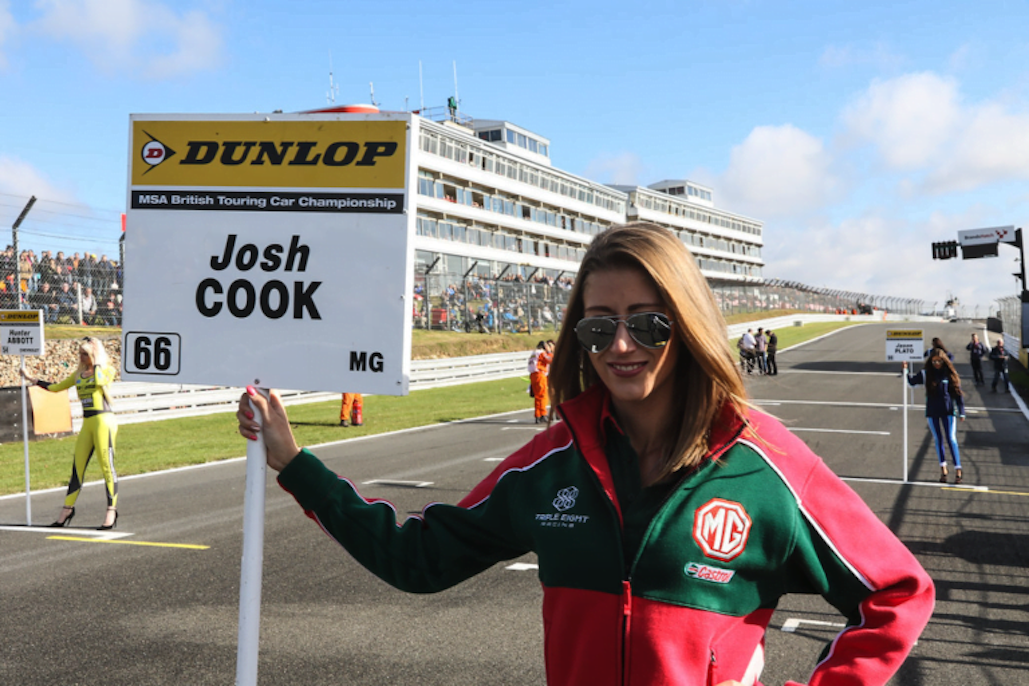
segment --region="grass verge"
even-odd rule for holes
[[[311,445],[486,415],[531,408],[531,400],[526,393],[527,377],[475,383],[446,388],[417,390],[405,397],[366,396],[364,409],[365,421],[364,427],[339,427],[339,402],[333,401],[293,406],[288,409],[297,440],[302,445]],[[237,434],[234,413],[226,412],[212,415],[125,425],[118,429],[116,465],[120,476],[125,476],[221,460],[245,455],[245,441]],[[31,442],[29,446],[31,487],[33,491],[67,485],[76,436]],[[21,441],[0,445],[0,494],[24,492],[24,447]],[[778,329],[780,350],[851,324],[849,323],[828,322]],[[101,479],[99,467],[87,468],[86,480]],[[423,332],[466,338],[475,334],[437,332]]]

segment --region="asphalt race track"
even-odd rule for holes
[[[893,683],[906,686],[1026,683],[1029,655],[1029,426],[1012,397],[973,386],[964,347],[973,329],[964,323],[923,325],[926,340],[937,335],[955,352],[967,397],[968,419],[959,429],[965,477],[962,487],[937,483],[939,473],[918,390],[908,413],[909,484],[903,483],[903,388],[898,364],[884,362],[886,324],[853,327],[779,355],[780,375],[749,378],[748,387],[759,406],[783,420],[865,499],[917,556],[936,581],[938,601],[932,621]],[[0,684],[7,686],[231,685],[235,680],[245,463],[238,460],[193,469],[121,480],[119,526],[108,539],[96,531],[105,510],[101,484],[88,484],[79,500],[74,529],[26,528],[24,496],[0,498]],[[423,596],[403,594],[372,577],[315,526],[269,477],[267,494],[259,675],[262,686],[544,684],[540,592],[531,555],[498,566],[447,592]],[[332,468],[359,484],[365,497],[390,499],[402,515],[433,501],[455,502],[504,457],[537,431],[528,402],[525,412],[322,446],[315,450]],[[840,615],[819,597],[785,597],[769,626],[764,684],[806,679],[820,650],[839,630]],[[33,521],[49,523],[58,511],[63,493],[49,492],[32,497]]]

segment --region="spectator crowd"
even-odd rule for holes
[[[66,255],[61,250],[55,254],[46,249],[37,256],[33,250],[23,250],[16,257],[13,247],[9,245],[0,256],[0,309],[43,309],[45,322],[50,323],[86,324],[96,326],[119,326],[122,318],[122,301],[123,273],[120,265],[105,255],[98,257],[90,253]]]

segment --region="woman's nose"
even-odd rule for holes
[[[617,323],[614,339],[612,343],[612,347],[616,352],[621,353],[628,352],[634,350],[636,346],[635,342],[629,334],[627,324],[622,321]]]

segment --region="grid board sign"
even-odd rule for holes
[[[410,148],[415,123],[410,115],[316,113],[284,115],[135,115],[131,116],[123,338],[123,380],[234,386],[251,384],[272,388],[402,395],[408,392],[410,365],[410,295],[413,285],[413,221],[406,210],[414,173]]]
[[[886,361],[898,361],[919,362],[923,360],[924,354],[923,330],[886,330]]]
[[[43,316],[42,310],[0,310],[0,354],[7,355],[25,355],[40,356],[44,355],[44,339]]]

